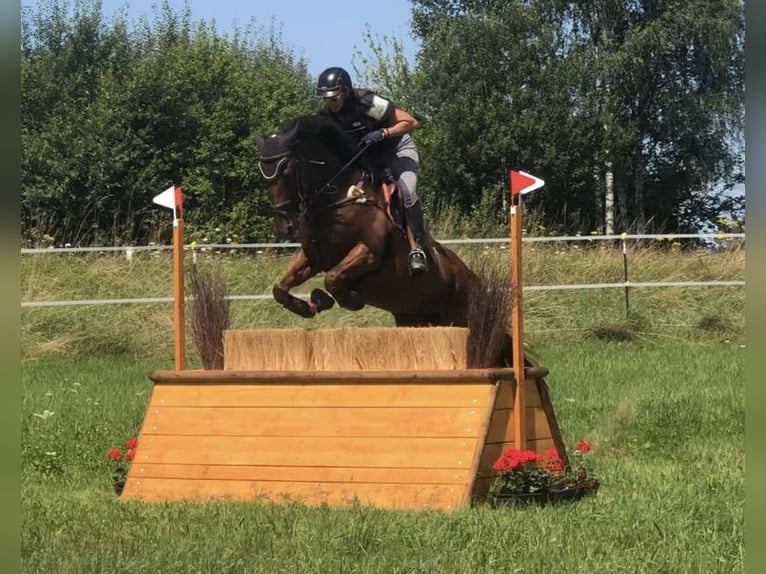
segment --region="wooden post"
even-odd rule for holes
[[[513,417],[513,426],[515,445],[518,450],[526,450],[527,437],[526,428],[526,401],[523,335],[522,290],[522,265],[521,254],[522,250],[521,201],[521,194],[511,195],[510,233],[511,285],[512,317],[512,360],[516,383],[514,396]]]
[[[184,311],[185,299],[184,288],[183,204],[182,191],[180,186],[173,185],[152,199],[153,203],[173,210],[173,290],[174,312],[174,350],[175,370],[185,370],[185,322]]]
[[[176,370],[185,370],[185,304],[184,281],[184,258],[183,235],[183,217],[180,216],[174,219],[173,226],[173,287],[174,309],[174,364]]]

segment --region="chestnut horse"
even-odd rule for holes
[[[267,184],[270,202],[275,214],[275,229],[280,236],[298,240],[301,246],[282,277],[273,287],[274,298],[290,311],[307,318],[332,307],[335,301],[343,308],[357,311],[366,304],[391,312],[397,326],[467,326],[468,291],[479,279],[454,252],[429,237],[426,248],[430,268],[423,275],[413,276],[408,273],[407,257],[410,247],[402,225],[395,223],[382,196],[379,183],[374,184],[360,152],[349,137],[333,120],[321,115],[305,115],[290,121],[279,134],[264,139],[256,132],[253,137],[260,153],[259,170]],[[322,272],[326,291],[314,288],[308,301],[295,297],[289,291]]]

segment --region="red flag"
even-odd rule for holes
[[[544,186],[544,180],[522,171],[510,170],[510,179],[511,195],[514,196],[518,194],[524,195]]]

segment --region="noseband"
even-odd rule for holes
[[[300,164],[326,165],[324,161],[308,159],[302,159],[290,151],[286,151],[272,156],[262,157],[258,163],[259,172],[266,182],[272,182],[284,176],[283,172],[289,160],[293,160],[298,208],[301,214],[305,214],[320,195],[337,190],[330,184],[349,166],[345,166],[326,183],[310,194],[304,193],[301,183],[301,175]],[[296,200],[288,199],[279,203],[270,205],[273,211],[288,218],[287,207],[296,204]],[[267,164],[277,162],[271,173],[267,173],[262,164]]]
[[[261,175],[268,183],[277,180],[290,159],[294,160],[295,185],[298,198],[298,208],[300,213],[304,214],[313,206],[316,199],[324,194],[333,192],[338,189],[331,184],[344,172],[370,147],[366,146],[359,151],[346,163],[325,183],[310,194],[303,193],[300,178],[300,171],[299,166],[302,161],[308,164],[319,165],[327,165],[324,161],[315,160],[302,158],[290,150],[286,150],[277,154],[260,157],[258,164],[258,168]],[[285,217],[289,217],[286,207],[297,203],[292,198],[276,204],[271,204],[272,210]],[[269,175],[264,169],[262,164],[277,162],[272,171]],[[347,204],[345,199],[324,207],[333,208]]]
[[[291,158],[292,152],[288,150],[281,153],[270,156],[264,156],[259,159],[258,164],[258,168],[261,175],[265,181],[270,183],[278,179],[282,176],[282,172]],[[287,207],[296,203],[294,199],[288,199],[279,203],[270,205],[273,211],[289,219]],[[296,188],[299,198],[301,204],[305,203],[300,191],[300,183],[298,169],[295,170],[296,182]],[[264,168],[264,164],[271,164],[277,162],[269,174]]]

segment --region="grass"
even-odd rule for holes
[[[539,350],[551,372],[549,380],[556,413],[568,445],[581,438],[592,442],[592,470],[603,483],[596,497],[556,507],[494,510],[484,505],[455,511],[400,512],[361,507],[338,508],[235,502],[146,504],[120,501],[113,493],[105,452],[138,432],[151,388],[146,373],[158,364],[124,358],[73,360],[54,357],[27,361],[23,364],[22,457],[22,565],[25,572],[426,572],[743,572],[744,398],[743,351],[736,345],[678,343],[667,345],[582,341],[541,345]]]
[[[580,439],[591,441],[591,470],[602,482],[596,497],[553,507],[493,510],[485,505],[454,511],[399,512],[362,507],[336,508],[223,501],[148,505],[115,497],[105,453],[139,431],[151,392],[150,369],[172,368],[172,305],[122,305],[22,310],[22,568],[24,572],[362,572],[366,573],[585,572],[744,572],[744,290],[739,288],[633,289],[630,316],[624,317],[622,290],[531,292],[525,295],[525,324],[530,351],[551,372],[547,382],[566,445]],[[43,255],[22,258],[22,301],[112,297],[171,296],[170,258],[165,255],[139,255],[131,263],[116,255]],[[536,248],[525,250],[525,284],[619,282],[622,256],[618,249]],[[739,279],[744,276],[744,251],[684,252],[657,248],[630,252],[633,281]],[[231,307],[233,328],[391,325],[389,316],[372,308],[355,313],[334,309],[307,323],[269,302],[234,302]],[[200,266],[219,262],[231,295],[265,293],[286,264],[284,256],[266,252],[260,255],[210,255],[200,258]],[[475,248],[459,251],[468,260],[507,265],[507,251]],[[623,341],[599,337],[599,330],[631,334]],[[190,363],[198,361],[189,342]]]

